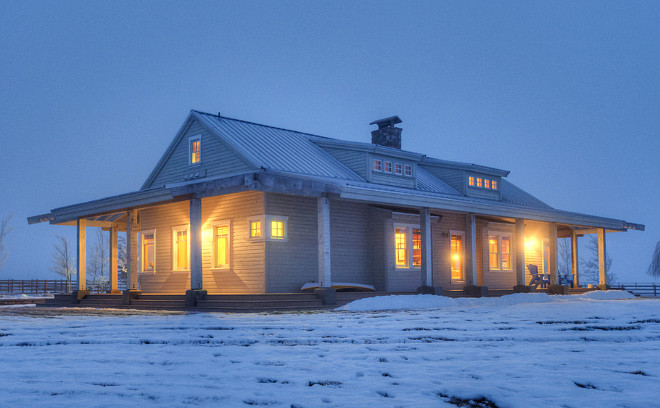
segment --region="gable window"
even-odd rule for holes
[[[140,231],[138,235],[139,261],[139,272],[155,272],[155,230]]]
[[[412,176],[412,166],[410,165],[405,165],[404,168],[404,172],[405,176],[413,177]]]
[[[214,255],[213,264],[215,268],[229,268],[230,252],[230,226],[229,222],[222,222],[214,225],[214,237],[213,241],[214,247]]]
[[[181,226],[177,227],[173,227],[173,270],[178,271],[185,271],[189,270],[189,239],[187,226]]]
[[[394,244],[395,242],[395,267],[399,269],[416,268],[420,268],[422,259],[421,252],[421,230],[412,225],[395,225]]]
[[[395,174],[400,175],[402,175],[402,164],[400,163],[395,163],[394,168],[394,170]]]
[[[379,172],[383,171],[382,170],[382,161],[378,159],[375,159],[374,162],[374,171]]]
[[[388,161],[385,161],[384,164],[384,171],[387,173],[392,173],[392,163]]]
[[[189,138],[189,164],[192,165],[201,164],[201,135],[197,135]]]
[[[464,257],[463,253],[464,233],[463,231],[450,231],[450,254],[451,276],[451,282],[464,282]]]
[[[488,238],[489,266],[489,270],[512,270],[511,253],[511,235],[503,233],[489,233]]]
[[[475,177],[473,176],[469,176],[468,181],[468,185],[472,187],[476,186],[475,185]]]

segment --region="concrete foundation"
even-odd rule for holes
[[[136,290],[132,290],[128,289],[130,290],[125,290],[122,292],[123,298],[123,302],[121,302],[125,305],[130,305],[132,299],[136,299],[140,296],[141,292],[142,291]]]
[[[483,297],[488,296],[488,288],[483,286],[479,286],[469,285],[464,287],[463,291],[466,296],[471,297]]]
[[[186,307],[196,307],[199,300],[205,300],[207,297],[207,291],[205,290],[187,290],[186,293],[185,297],[185,301]]]
[[[563,295],[568,295],[569,293],[569,286],[567,285],[552,285],[552,284],[548,286],[548,291],[550,294]]]
[[[336,305],[336,289],[329,287],[328,288],[322,287],[323,288],[318,288],[314,290],[314,294],[321,300],[324,305]]]
[[[528,293],[532,292],[532,287],[525,285],[517,285],[513,287],[514,292],[519,293]]]
[[[419,294],[426,294],[437,295],[441,296],[443,293],[443,288],[438,286],[439,287],[429,286],[421,286],[416,289],[416,293]]]

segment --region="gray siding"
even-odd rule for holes
[[[371,182],[378,184],[388,185],[393,186],[414,189],[415,187],[415,182],[414,178],[401,176],[385,173],[376,172],[372,172],[372,176]]]
[[[477,236],[481,238],[481,244],[478,243],[478,247],[482,250],[477,252],[482,254],[482,261],[478,263],[482,266],[482,281],[480,285],[488,287],[490,289],[511,289],[516,285],[515,264],[515,235],[513,225],[506,225],[498,224],[494,225],[487,222],[482,221],[479,223],[480,229]],[[489,258],[488,237],[489,231],[498,232],[505,232],[511,235],[511,270],[490,270],[489,265]]]
[[[451,187],[458,191],[458,192],[465,193],[465,171],[461,170],[433,166],[419,165],[433,175],[446,183]]]
[[[324,146],[323,149],[335,158],[354,171],[361,177],[366,178],[367,176],[367,153],[363,152],[329,147]]]
[[[250,170],[250,166],[232,150],[218,137],[209,133],[197,120],[193,120],[190,127],[186,130],[181,138],[152,182],[147,188],[158,187],[171,183],[183,182],[186,175],[198,173],[200,178],[204,175],[210,177]],[[189,166],[189,143],[188,138],[196,135],[202,135],[201,150],[201,165]]]
[[[433,256],[433,282],[434,286],[440,286],[445,289],[450,290],[457,290],[461,289],[466,285],[465,281],[451,283],[451,260],[450,231],[461,231],[465,233],[466,229],[466,219],[465,214],[451,213],[442,213],[442,219],[438,222],[432,224]],[[464,269],[465,268],[465,251],[464,250],[463,256]],[[465,250],[466,242],[463,242],[463,249]],[[464,270],[464,277],[468,271]]]
[[[533,264],[537,266],[539,273],[548,273],[544,271],[543,252],[543,240],[549,240],[549,223],[529,220],[525,220],[525,240],[534,240],[534,245],[526,246],[525,249],[525,284],[528,284],[531,280],[531,276],[527,268],[526,264]]]
[[[373,280],[372,267],[370,260],[371,242],[376,234],[370,223],[369,207],[365,204],[336,200],[331,200],[330,206],[331,220],[331,256],[333,281],[372,284]]]
[[[374,208],[369,208],[370,217],[370,221],[372,232],[372,238],[370,241],[370,256],[372,268],[372,283],[378,291],[385,291],[387,286],[387,279],[388,263],[386,258],[387,248],[386,231],[390,231],[392,223],[391,212],[385,210]]]

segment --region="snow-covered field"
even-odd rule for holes
[[[266,406],[271,407],[649,407],[660,405],[660,300],[645,299],[603,300],[594,297],[613,297],[602,293],[588,296],[549,296],[542,294],[522,294],[493,299],[452,299],[428,296],[374,298],[356,302],[346,309],[363,310],[298,314],[210,314],[84,315],[59,314],[46,309],[0,309],[0,407],[93,407],[136,406],[180,407],[191,406],[230,407]]]

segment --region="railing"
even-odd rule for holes
[[[652,283],[621,283],[613,286],[613,288],[624,290],[630,292],[636,296],[649,297],[656,297],[660,296],[660,284]]]
[[[66,280],[43,280],[36,279],[32,280],[0,280],[0,294],[35,294],[58,293],[69,293],[77,288],[77,281],[69,281],[68,284]],[[94,284],[88,283],[87,290],[91,293],[105,293],[109,289],[108,284]]]

